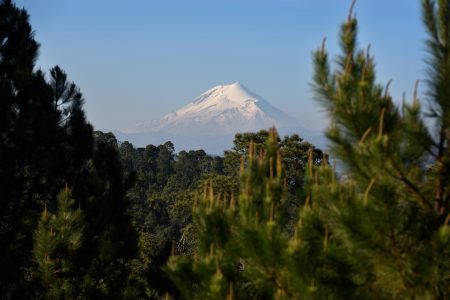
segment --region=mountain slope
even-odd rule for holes
[[[130,133],[157,132],[175,135],[192,136],[204,135],[209,136],[227,135],[245,131],[253,131],[274,126],[278,128],[288,127],[296,125],[296,121],[280,110],[271,105],[268,101],[250,91],[240,83],[235,83],[228,85],[223,85],[217,86],[207,91],[186,106],[157,120],[143,123],[126,131]]]
[[[148,144],[158,144],[169,140],[173,142],[177,150],[202,149],[211,154],[222,154],[224,150],[231,148],[235,134],[239,132],[254,132],[276,126],[281,135],[295,133],[307,138],[316,136],[300,126],[298,121],[270,104],[267,100],[250,91],[239,82],[227,85],[219,85],[205,92],[185,106],[174,112],[168,114],[159,119],[145,122],[131,128],[119,131],[114,131],[118,139],[123,141],[127,140],[138,146],[144,146]]]

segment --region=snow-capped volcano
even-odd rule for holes
[[[185,106],[174,112],[168,114],[159,119],[146,122],[125,130],[114,130],[113,132],[120,141],[131,141],[135,146],[142,147],[150,144],[157,145],[169,141],[173,142],[177,150],[203,149],[210,154],[222,154],[224,150],[231,149],[233,145],[233,141],[235,133],[254,132],[275,126],[281,135],[297,133],[302,137],[313,142],[315,141],[315,134],[300,126],[298,121],[271,105],[268,101],[249,90],[240,83],[235,83],[227,85],[219,85],[205,92]]]
[[[273,106],[265,99],[253,93],[241,84],[237,82],[229,85],[219,85],[203,93],[187,105],[174,112],[168,114],[157,120],[142,123],[124,132],[133,133],[156,132],[173,135],[192,136],[218,136],[233,135],[238,132],[242,132],[255,131],[275,126],[280,129],[297,125],[296,120]]]

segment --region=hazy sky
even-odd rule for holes
[[[312,74],[311,54],[320,44],[323,37],[327,37],[328,48],[332,54],[338,53],[337,42],[338,27],[347,16],[350,0],[120,0],[19,0],[16,5],[25,7],[31,15],[31,22],[41,46],[38,64],[45,71],[58,63],[80,87],[86,99],[85,107],[89,119],[97,129],[125,128],[149,119],[155,118],[181,107],[206,90],[216,85],[238,81],[286,112],[301,119],[304,126],[313,129],[320,129],[327,123],[313,99],[310,85]],[[379,82],[385,82],[392,78],[391,93],[400,100],[403,90],[410,97],[415,80],[423,77],[424,33],[420,20],[420,0],[359,0],[354,10],[360,21],[360,45],[364,47],[369,43],[376,58]]]

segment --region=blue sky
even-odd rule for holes
[[[28,10],[37,39],[41,45],[38,66],[45,71],[58,63],[80,87],[86,99],[86,109],[89,120],[98,129],[126,128],[143,121],[161,116],[186,104],[201,93],[214,86],[238,81],[291,115],[300,118],[305,127],[318,130],[326,126],[327,122],[319,107],[314,101],[310,85],[312,76],[312,53],[326,36],[330,54],[338,54],[337,43],[338,28],[347,15],[351,0],[117,0],[19,0],[15,4]],[[403,92],[411,96],[415,80],[424,78],[424,33],[420,20],[420,0],[358,0],[354,11],[360,22],[360,45],[364,47],[369,43],[376,59],[379,81],[383,83],[392,78],[391,92],[399,101]]]

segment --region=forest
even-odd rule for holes
[[[313,54],[314,72],[312,83],[317,103],[328,113],[330,124],[326,132],[329,143],[328,154],[296,134],[280,137],[275,128],[252,132],[236,133],[232,147],[219,156],[210,155],[203,150],[176,151],[173,142],[137,148],[127,141],[118,141],[112,133],[96,131],[86,118],[81,90],[61,67],[56,66],[46,73],[36,67],[39,49],[27,11],[18,7],[10,0],[0,1],[0,299],[450,299],[450,0],[422,0],[422,20],[427,33],[425,44],[426,82],[419,86],[426,90],[424,102],[418,98],[417,86],[412,98],[398,101],[389,94],[389,84],[377,83],[374,58],[367,49],[358,47],[358,23],[352,8],[340,28],[340,54],[330,58],[324,42]],[[337,172],[336,159],[343,168]]]

